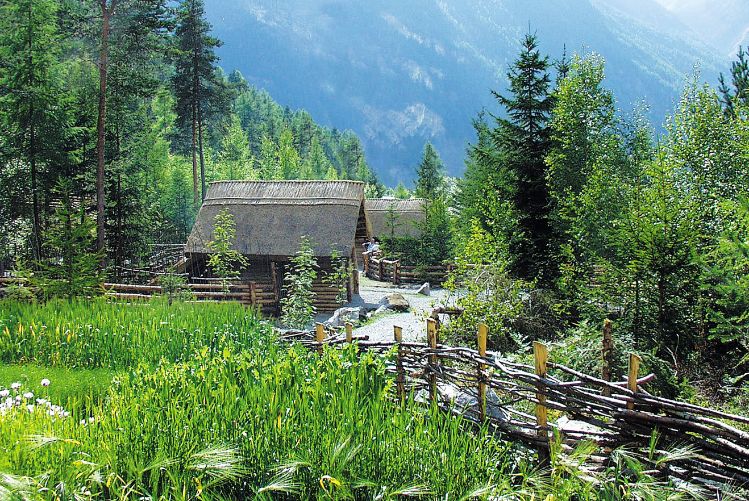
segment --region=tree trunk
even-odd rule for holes
[[[201,201],[205,200],[206,194],[205,162],[204,158],[203,143],[203,136],[202,131],[203,127],[202,116],[202,111],[200,106],[198,102],[198,145],[200,161],[201,192]]]
[[[105,193],[104,189],[105,167],[105,125],[107,97],[107,79],[110,26],[110,20],[116,4],[116,0],[111,0],[111,5],[107,7],[107,0],[100,0],[102,20],[101,42],[99,60],[99,74],[100,80],[97,128],[97,179],[96,183],[97,197],[97,250],[102,253],[101,260],[101,267],[104,267],[106,259],[104,252],[105,248]]]
[[[41,260],[41,222],[39,204],[39,198],[37,180],[36,143],[35,112],[34,101],[32,100],[29,107],[29,115],[28,119],[29,129],[29,159],[31,183],[33,220],[32,223],[32,249],[34,260]],[[33,41],[34,37],[33,28],[33,17],[31,8],[29,8],[28,49],[28,60],[30,75],[30,85],[35,86],[33,66]]]
[[[197,149],[197,130],[198,126],[197,122],[196,103],[192,102],[192,141],[191,145],[193,176],[193,206],[197,209],[199,205],[200,199],[198,188],[198,172]]]

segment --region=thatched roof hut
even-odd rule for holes
[[[425,201],[421,199],[411,199],[407,200],[395,199],[366,199],[365,204],[365,210],[373,235],[380,238],[390,236],[391,230],[388,218],[391,209],[396,217],[394,231],[394,235],[400,237],[406,236],[418,238],[421,234],[421,225],[425,220]]]
[[[250,281],[264,312],[279,314],[281,300],[285,293],[282,286],[284,277],[290,270],[290,258],[298,251],[301,239],[306,236],[311,243],[319,269],[313,289],[316,295],[315,304],[319,312],[334,311],[338,306],[337,291],[323,280],[338,266],[331,258],[336,254],[346,260],[351,271],[346,289],[349,300],[358,290],[358,275],[355,271],[361,258],[362,245],[369,237],[370,233],[364,208],[364,183],[352,181],[223,181],[211,183],[187,243],[188,270],[193,277],[211,275],[206,263],[210,250],[207,245],[213,238],[215,217],[224,209],[233,215],[236,229],[234,249],[248,258],[249,266],[242,271],[241,280]]]
[[[236,251],[248,256],[293,256],[298,249],[301,238],[306,235],[310,240],[316,256],[330,256],[336,251],[341,256],[350,256],[358,238],[364,240],[368,234],[357,235],[358,222],[366,220],[363,209],[364,195],[364,183],[352,181],[222,181],[211,183],[187,243],[186,253],[191,254],[209,254],[207,244],[212,238],[214,217],[224,209],[234,216],[236,227]]]

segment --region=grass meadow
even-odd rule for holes
[[[565,462],[556,461],[551,471],[534,470],[529,453],[483,429],[473,428],[459,418],[412,401],[401,404],[391,399],[393,382],[381,358],[357,352],[356,348],[328,349],[321,356],[300,346],[277,343],[269,326],[237,304],[168,304],[160,301],[136,305],[121,305],[96,300],[39,304],[0,303],[0,392],[6,392],[0,406],[0,498],[91,499],[397,499],[416,497],[428,499],[589,499],[630,497],[635,488],[654,493],[660,486],[644,477],[622,489],[618,471],[606,482],[591,482]]]

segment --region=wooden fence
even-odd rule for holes
[[[453,264],[448,264],[433,266],[421,267],[402,265],[399,260],[390,260],[383,257],[372,257],[364,254],[364,271],[366,276],[373,280],[384,282],[390,282],[396,285],[403,284],[419,284],[425,282],[435,285],[441,285],[446,281],[450,272],[453,268]]]
[[[276,306],[274,293],[260,288],[255,282],[231,282],[228,286],[228,292],[219,281],[211,280],[203,280],[202,283],[189,283],[184,286],[185,290],[189,292],[199,301],[237,301],[247,306],[258,307],[263,313],[275,312]],[[105,296],[121,300],[147,300],[156,295],[162,295],[166,293],[162,286],[153,285],[104,283]]]
[[[427,343],[402,342],[400,327],[394,327],[394,342],[372,342],[365,338],[353,339],[351,324],[347,324],[345,334],[327,330],[319,323],[314,333],[298,332],[284,334],[283,340],[298,341],[320,352],[324,345],[338,346],[355,341],[359,349],[388,355],[388,370],[395,375],[395,392],[402,399],[411,391],[475,423],[486,423],[489,428],[537,449],[541,459],[548,457],[551,441],[560,439],[562,449],[567,451],[582,440],[596,442],[604,453],[621,446],[647,448],[654,434],[659,438],[657,449],[661,451],[670,446],[685,446],[688,454],[674,455],[668,461],[642,456],[659,475],[689,482],[715,494],[715,486],[738,485],[749,489],[749,417],[728,414],[713,409],[651,395],[643,387],[653,376],[638,377],[640,358],[631,354],[627,381],[612,382],[598,376],[584,374],[553,361],[546,346],[534,342],[534,366],[509,361],[486,349],[488,328],[482,325],[477,332],[477,349],[449,346],[439,343],[438,323],[430,318],[427,322]],[[605,340],[601,351],[607,356],[608,344]]]

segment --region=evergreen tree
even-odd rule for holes
[[[47,255],[39,264],[39,272],[35,278],[39,290],[47,297],[65,297],[70,298],[95,294],[101,288],[102,278],[98,270],[99,256],[94,252],[95,242],[95,226],[85,213],[83,205],[76,208],[72,196],[72,181],[65,179],[59,182],[54,190],[57,197],[58,207],[54,215],[46,243]]]
[[[427,143],[424,148],[422,159],[417,169],[417,176],[415,193],[418,198],[423,198],[429,200],[434,200],[442,194],[444,186],[444,167],[440,158],[437,152],[431,143]]]
[[[294,145],[294,138],[291,130],[287,128],[281,134],[277,150],[278,172],[276,176],[277,179],[294,179],[299,176],[300,166],[300,156]]]
[[[48,192],[57,174],[54,169],[66,165],[65,140],[68,124],[67,108],[61,87],[62,82],[59,58],[61,44],[56,25],[57,3],[50,0],[12,0],[1,4],[0,39],[0,90],[0,116],[7,156],[0,161],[15,171],[6,176],[2,188],[11,193],[8,218],[31,216],[31,247],[34,260],[42,259],[44,194]],[[9,162],[15,158],[19,163]]]
[[[524,38],[520,55],[507,75],[510,82],[510,95],[506,97],[492,92],[507,112],[507,119],[498,119],[498,126],[491,135],[496,147],[504,152],[504,160],[516,179],[516,188],[514,192],[514,203],[522,236],[513,247],[513,272],[523,279],[537,279],[548,285],[554,274],[551,259],[552,228],[549,220],[550,200],[546,182],[546,168],[545,159],[550,147],[548,122],[554,102],[549,91],[550,82],[548,57],[540,55],[536,36],[528,34]]]
[[[215,179],[243,180],[256,177],[253,167],[254,161],[251,154],[248,141],[246,135],[242,129],[238,115],[231,115],[228,129],[224,135],[221,144],[221,150],[219,154],[217,166],[218,175]]]
[[[196,206],[200,203],[206,192],[205,165],[203,142],[203,126],[211,104],[217,93],[221,91],[221,82],[217,76],[215,48],[220,46],[220,41],[209,34],[211,27],[205,18],[204,5],[203,0],[183,0],[178,9],[177,15],[178,21],[176,32],[178,48],[173,83],[177,101],[176,106],[179,125],[185,130],[189,130],[191,134],[190,149],[193,167],[193,199]],[[200,192],[198,185],[198,163],[200,167]]]
[[[731,82],[729,86],[722,72],[719,77],[719,91],[721,95],[721,101],[727,114],[734,115],[736,111],[735,106],[737,101],[744,105],[749,105],[749,53],[746,52],[743,47],[740,47],[737,56],[737,60],[733,61],[731,67]]]

